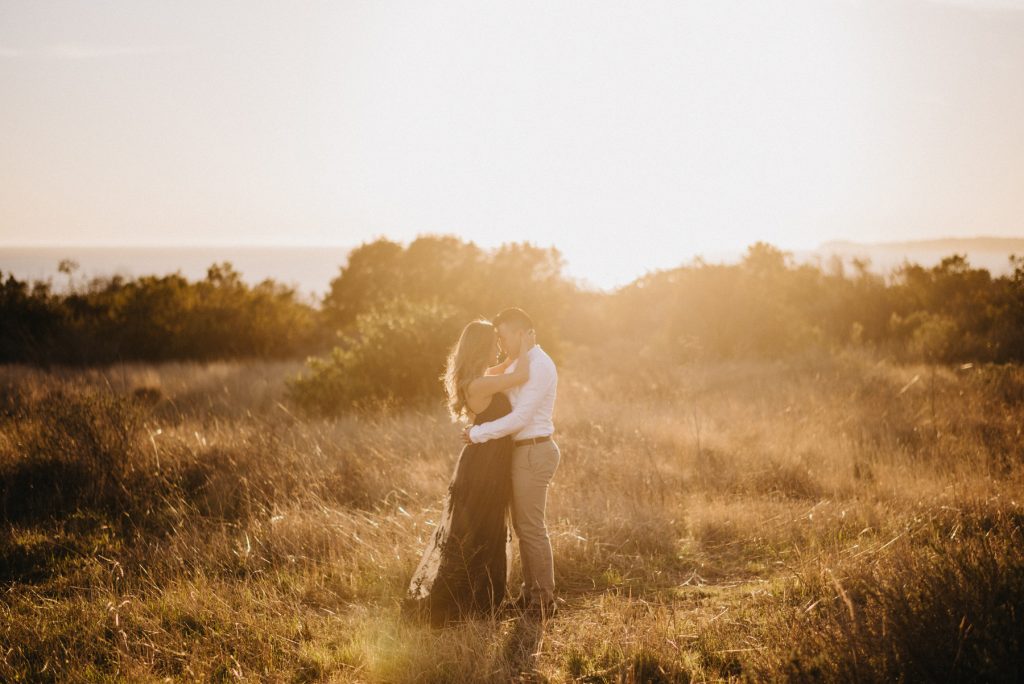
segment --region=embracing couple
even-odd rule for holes
[[[544,620],[555,610],[553,556],[545,519],[547,491],[561,456],[551,433],[558,374],[550,357],[537,345],[533,322],[523,310],[511,307],[498,314],[491,323],[481,319],[467,324],[449,356],[444,380],[453,419],[470,418],[473,424],[463,431],[463,447],[444,501],[442,514],[413,576],[402,610],[440,625],[479,615],[492,615],[500,608],[512,606]],[[509,519],[518,539],[524,581],[518,599],[510,600],[506,595],[512,545]],[[497,362],[503,352],[506,360]]]

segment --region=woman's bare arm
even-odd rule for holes
[[[469,398],[481,401],[496,393],[526,382],[529,377],[529,365],[528,360],[524,359],[513,372],[489,376],[485,375],[475,379],[467,386],[467,394]]]
[[[503,374],[509,365],[512,363],[513,359],[510,357],[499,363],[486,369],[483,375],[487,376]]]

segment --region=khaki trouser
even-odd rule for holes
[[[522,590],[527,600],[551,602],[554,595],[553,555],[545,520],[545,512],[548,487],[560,461],[560,451],[553,440],[536,444],[515,447],[512,459],[512,481],[513,527],[519,540],[520,553],[524,582]]]

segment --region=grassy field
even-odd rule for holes
[[[562,458],[550,495],[548,515],[563,611],[545,624],[508,618],[434,631],[399,619],[399,604],[440,503],[461,444],[441,405],[325,420],[303,418],[284,399],[284,380],[301,370],[302,363],[120,366],[82,372],[0,368],[0,681],[499,681],[670,682],[736,680],[852,681],[1019,680],[1024,677],[1024,558],[1021,529],[1024,474],[1024,368],[906,366],[860,354],[639,369],[625,353],[575,351],[562,363],[556,423]]]

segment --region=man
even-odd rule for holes
[[[464,441],[478,443],[512,434],[514,446],[511,468],[512,476],[512,507],[513,527],[519,540],[524,581],[518,607],[538,609],[543,617],[554,613],[554,581],[552,549],[545,521],[547,490],[560,460],[560,450],[551,437],[554,430],[552,419],[557,387],[557,371],[551,358],[536,344],[529,348],[524,359],[519,357],[523,336],[534,330],[531,318],[519,307],[502,310],[494,319],[501,348],[508,354],[517,356],[504,372],[511,373],[519,363],[530,363],[530,377],[524,384],[507,391],[512,407],[511,412],[497,420],[466,428],[463,435]]]

